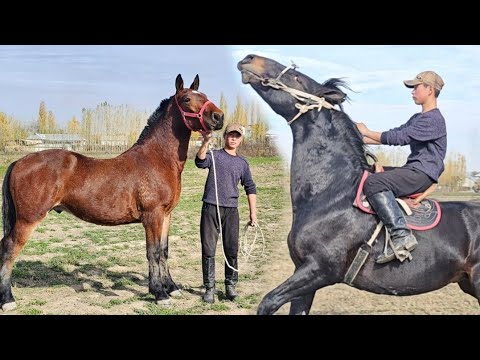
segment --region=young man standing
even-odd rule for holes
[[[405,124],[385,132],[377,132],[369,130],[363,123],[357,123],[357,127],[363,136],[365,144],[410,145],[411,152],[405,165],[400,167],[385,168],[386,172],[371,174],[364,183],[364,192],[367,198],[381,220],[389,230],[395,250],[400,251],[403,255],[401,261],[417,246],[417,240],[408,227],[402,211],[394,198],[426,191],[433,183],[437,183],[440,176],[444,170],[444,162],[447,146],[447,137],[445,120],[437,106],[437,99],[444,85],[442,78],[432,70],[419,73],[413,80],[405,80],[404,84],[409,88],[413,88],[412,95],[414,102],[422,107],[422,111],[413,115]],[[390,252],[377,258],[377,263],[384,263],[395,259],[395,253],[389,248]]]
[[[206,153],[213,133],[203,133],[204,140],[196,155],[195,163],[198,168],[208,168],[209,170],[202,199],[203,203],[201,216],[200,231],[202,251],[202,263],[203,281],[205,288],[205,293],[202,298],[206,303],[214,303],[215,283],[215,252],[220,231],[220,227],[217,210],[217,205],[220,213],[223,247],[228,264],[225,262],[225,295],[230,300],[234,300],[238,295],[235,288],[238,282],[238,270],[239,224],[238,202],[239,192],[238,187],[239,181],[244,188],[248,199],[250,214],[250,225],[256,224],[256,186],[252,178],[248,162],[244,157],[237,155],[237,149],[243,139],[244,127],[238,124],[231,124],[226,127],[224,134],[225,145],[222,149],[213,151],[213,160],[211,152]],[[217,188],[216,192],[213,166],[215,166]]]

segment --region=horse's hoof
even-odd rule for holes
[[[169,295],[174,298],[178,298],[183,297],[183,293],[179,290],[176,290],[172,291]]]
[[[171,305],[171,301],[168,297],[167,299],[156,300],[156,304],[163,307],[171,307],[172,303]]]
[[[16,302],[8,302],[10,303],[6,303],[1,306],[2,310],[5,312],[14,310],[16,307]]]

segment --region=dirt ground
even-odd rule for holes
[[[203,291],[202,286],[200,245],[198,239],[198,226],[201,203],[198,194],[202,189],[205,177],[192,168],[186,170],[185,179],[189,185],[183,189],[181,202],[174,213],[170,238],[169,260],[170,272],[182,291],[182,296],[172,298],[170,306],[161,306],[154,303],[153,298],[148,292],[148,266],[145,254],[144,229],[139,224],[107,228],[83,222],[68,214],[50,214],[36,231],[16,262],[12,284],[17,306],[15,310],[7,312],[0,311],[0,315],[34,314],[117,315],[171,315],[254,315],[263,296],[288,278],[293,272],[293,264],[289,256],[286,241],[291,221],[291,208],[289,203],[288,180],[278,163],[267,163],[252,166],[252,173],[262,187],[259,197],[259,213],[260,225],[265,241],[265,252],[260,253],[262,243],[261,234],[257,232],[256,247],[252,257],[239,256],[240,278],[238,289],[240,297],[235,303],[225,299],[223,281],[223,262],[221,246],[216,249],[217,285],[216,302],[212,305],[203,303],[200,298]],[[480,315],[480,307],[477,300],[461,291],[456,283],[434,292],[416,296],[402,297],[371,294],[345,285],[340,284],[318,290],[311,311],[312,315],[366,314],[371,315],[402,314],[417,314]],[[276,314],[288,314],[290,304],[285,304]],[[255,233],[242,233],[250,243],[255,239]],[[241,206],[241,219],[247,219],[244,202]]]
[[[44,286],[42,281],[33,279],[30,286],[16,283],[13,291],[17,299],[18,309],[2,314],[92,314],[99,315],[138,314],[183,314],[194,315],[198,314],[221,315],[253,315],[260,300],[263,296],[290,276],[293,271],[293,265],[289,257],[286,242],[287,227],[281,226],[277,228],[264,229],[276,235],[276,239],[267,250],[262,260],[239,258],[244,272],[238,287],[242,299],[235,303],[225,300],[221,278],[217,283],[217,302],[213,305],[205,305],[199,300],[202,293],[200,269],[198,265],[196,271],[182,271],[180,262],[179,251],[174,250],[170,260],[171,274],[182,288],[183,296],[172,299],[171,307],[162,307],[154,304],[151,296],[147,294],[147,274],[146,261],[136,265],[136,269],[128,272],[130,279],[138,279],[123,286],[115,286],[115,277],[95,273],[95,269],[90,271],[73,271],[73,277],[78,283],[73,283],[69,279],[70,275],[62,275],[58,281],[48,280]],[[462,292],[455,283],[437,291],[417,296],[401,297],[371,294],[342,284],[338,284],[317,291],[310,315],[341,315],[358,314],[375,315],[398,314],[417,314],[480,315],[480,307],[474,298]],[[143,258],[143,241],[136,241],[131,250],[139,253]],[[217,259],[217,272],[221,274],[223,270],[221,255]],[[278,311],[278,315],[288,314],[289,306],[287,303]],[[123,267],[109,267],[111,275]],[[284,221],[288,222],[289,211],[283,213]]]

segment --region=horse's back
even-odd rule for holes
[[[72,171],[77,163],[77,154],[67,150],[59,149],[50,149],[29,154],[18,160],[12,170],[12,184],[16,183],[20,186],[19,181],[25,182],[29,182],[33,181],[38,184],[46,180],[52,181],[53,177],[54,177],[60,180],[65,172]]]
[[[450,202],[441,202],[442,217],[439,223],[435,228],[425,231],[413,231],[419,243],[412,253],[412,260],[401,263],[395,260],[386,264],[376,264],[375,259],[383,250],[385,236],[381,236],[374,249],[354,283],[355,286],[368,291],[383,294],[388,293],[396,295],[411,295],[424,293],[442,288],[450,283],[459,281],[468,276],[469,269],[480,262],[480,203],[472,202],[455,201]]]

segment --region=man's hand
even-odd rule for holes
[[[369,130],[365,124],[361,123],[355,123],[360,133],[364,136],[368,136]]]
[[[202,131],[204,130],[200,131],[199,131],[203,137],[203,142],[204,144],[209,142],[211,139],[213,135],[214,134],[210,131],[211,132]]]

